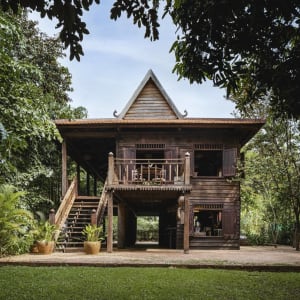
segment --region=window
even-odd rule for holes
[[[222,214],[223,204],[213,204],[211,205],[201,205],[193,207],[193,234],[196,236],[223,236],[222,219]]]
[[[163,160],[164,158],[164,150],[141,150],[137,149],[136,154],[136,159],[141,159],[145,160],[158,159]]]
[[[223,149],[223,144],[195,144],[194,147],[194,170],[195,176],[215,176],[222,177],[220,176],[230,177],[236,175],[237,153],[237,148]]]
[[[198,176],[222,176],[222,151],[218,150],[196,150],[194,153],[194,172],[196,172]]]

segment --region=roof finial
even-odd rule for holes
[[[119,117],[119,114],[117,114],[117,110],[114,110],[113,115],[116,119],[117,118]]]
[[[187,117],[188,113],[187,110],[184,110],[184,114],[182,114],[183,119],[184,118]]]

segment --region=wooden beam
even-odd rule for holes
[[[187,194],[185,195],[184,208],[184,253],[187,254],[189,253],[189,221],[190,215],[189,217],[190,212],[189,201],[189,195]]]
[[[67,167],[67,148],[66,141],[65,139],[62,143],[62,148],[61,152],[62,158],[62,187],[61,189],[62,193],[62,197],[64,196],[67,191],[68,187]]]
[[[108,253],[112,253],[113,249],[113,198],[112,191],[110,191],[107,196],[108,198],[108,218],[107,237],[107,251]]]

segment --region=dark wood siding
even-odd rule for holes
[[[230,182],[223,178],[213,179],[197,179],[193,178],[192,183],[193,188],[192,190],[190,200],[197,199],[197,201],[202,201],[210,203],[214,201],[219,202],[230,202],[235,201],[239,199],[239,182]]]
[[[193,187],[190,197],[191,210],[193,209],[193,206],[201,205],[218,205],[222,206],[222,221],[223,237],[203,237],[199,238],[191,235],[190,240],[190,245],[191,249],[207,249],[211,248],[228,249],[239,249],[240,212],[240,194],[239,182],[232,181],[228,181],[224,178],[213,179],[197,178],[193,178],[191,182]],[[191,218],[193,215],[192,210],[191,212]]]
[[[150,80],[145,86],[132,105],[124,117],[124,119],[177,119],[177,117],[161,93],[154,83]]]

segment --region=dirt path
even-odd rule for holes
[[[148,249],[134,251],[134,250],[127,251],[125,250],[109,253],[102,251],[97,255],[87,255],[83,252],[71,253],[54,253],[50,255],[27,254],[23,255],[3,258],[0,259],[0,265],[12,264],[23,265],[78,265],[101,266],[134,266],[191,267],[195,268],[214,267],[226,268],[271,269],[276,269],[300,271],[300,252],[296,252],[294,248],[283,246],[275,247],[250,247],[241,247],[241,250],[193,250],[188,254],[184,254],[182,250]]]

